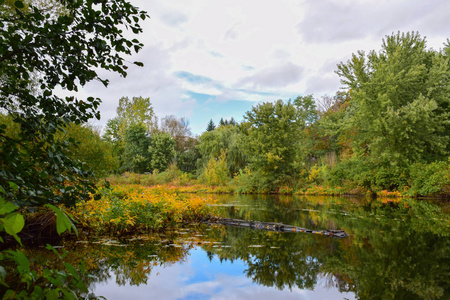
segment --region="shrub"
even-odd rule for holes
[[[227,166],[226,155],[226,151],[221,150],[221,155],[217,158],[211,157],[203,172],[199,178],[202,183],[209,185],[225,185],[231,179],[229,173]]]
[[[167,227],[173,226],[182,221],[192,221],[204,217],[213,212],[212,206],[207,205],[216,201],[211,197],[200,196],[195,194],[182,194],[171,188],[158,186],[152,187],[148,187],[137,185],[119,185],[109,189],[105,189],[101,190],[101,196],[99,200],[92,199],[88,201],[84,201],[77,204],[76,209],[73,213],[82,226],[89,228],[101,233],[108,230],[116,232],[116,231],[124,233],[140,229],[161,229]]]
[[[416,163],[410,166],[410,180],[409,182],[411,187],[410,194],[417,196],[421,196],[434,194],[438,194],[449,188],[450,184],[450,157],[447,161],[434,162],[429,164]]]

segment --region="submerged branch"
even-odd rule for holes
[[[341,230],[313,230],[294,226],[281,223],[268,222],[254,221],[255,220],[250,221],[238,219],[219,218],[215,219],[209,219],[204,221],[205,223],[212,224],[221,224],[229,226],[239,227],[243,227],[253,229],[269,231],[286,232],[300,232],[316,234],[332,237],[343,238],[347,237],[348,235],[345,231]]]

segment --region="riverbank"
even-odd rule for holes
[[[157,176],[150,174],[125,173],[121,175],[112,175],[106,179],[113,185],[138,185],[152,187],[158,187],[175,192],[191,194],[269,194],[292,195],[311,195],[334,196],[350,196],[374,198],[376,197],[385,198],[402,198],[406,197],[421,198],[446,198],[450,199],[450,183],[442,186],[441,188],[427,194],[423,193],[420,195],[415,187],[404,186],[399,190],[386,190],[378,189],[374,191],[365,187],[352,184],[345,186],[330,186],[313,183],[305,184],[299,184],[294,187],[284,185],[274,190],[268,190],[253,188],[243,188],[236,180],[231,180],[227,183],[223,185],[207,185],[202,183],[193,177],[185,173],[173,174],[166,174],[162,173]]]

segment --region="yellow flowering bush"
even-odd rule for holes
[[[160,186],[156,186],[150,187],[138,185],[118,185],[100,190],[100,199],[96,200],[93,198],[87,201],[79,202],[73,212],[74,216],[82,227],[93,229],[99,232],[112,231],[118,231],[124,233],[132,230],[141,229],[160,229],[176,225],[181,222],[185,222],[194,221],[213,213],[213,207],[208,205],[215,202],[213,196],[181,193],[174,189]]]

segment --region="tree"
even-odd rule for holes
[[[188,144],[188,140],[191,134],[189,126],[189,122],[185,117],[177,118],[173,115],[169,115],[161,119],[161,124],[160,131],[164,133],[169,133],[175,141],[176,145],[175,147],[176,151],[180,152],[184,151]]]
[[[209,132],[214,130],[216,127],[212,119],[211,119],[208,124],[206,130],[207,131]]]
[[[147,14],[124,0],[105,0],[76,1],[54,0],[64,9],[59,13],[42,8],[30,1],[0,1],[0,111],[8,115],[18,128],[18,136],[9,135],[11,123],[1,124],[0,129],[0,233],[4,231],[20,241],[17,235],[24,227],[24,219],[17,211],[18,207],[34,207],[44,205],[55,212],[58,233],[75,228],[67,216],[53,204],[74,205],[76,201],[89,196],[88,192],[93,192],[93,183],[81,164],[69,157],[67,151],[72,141],[62,140],[57,137],[70,124],[83,124],[94,117],[99,118],[99,98],[76,99],[73,95],[64,98],[53,94],[54,88],[61,88],[71,92],[93,80],[98,80],[107,86],[108,82],[96,73],[100,70],[108,70],[126,76],[125,56],[139,51],[143,45],[136,39],[130,39],[124,36],[124,28],[131,29],[136,35],[142,31],[138,21],[146,19]],[[65,274],[74,274],[74,267],[66,264],[66,272],[51,270],[46,274],[43,289],[38,282],[43,279],[29,269],[29,262],[25,255],[18,250],[0,254],[1,261],[6,258],[19,264],[19,282],[24,283],[19,291],[8,290],[5,294],[12,298],[23,298],[56,297],[66,295],[76,298],[83,286],[80,282]],[[5,268],[1,266],[4,283]]]
[[[80,161],[87,166],[87,169],[91,170],[97,179],[103,178],[110,174],[117,166],[117,162],[114,157],[112,151],[112,146],[101,138],[98,130],[89,125],[81,125],[71,124],[66,128],[65,132],[61,137],[61,139],[69,140],[73,138],[74,142],[70,146],[67,153],[70,158]]]
[[[150,170],[151,156],[149,152],[149,147],[152,140],[148,132],[146,127],[141,123],[134,123],[129,126],[125,132],[124,140],[123,163],[122,170],[133,171],[133,172],[142,173],[146,172]]]
[[[131,100],[127,97],[123,97],[119,99],[119,105],[117,108],[117,116],[122,123],[121,125],[125,128],[132,124],[140,123],[144,125],[150,133],[154,130],[157,125],[155,121],[155,116],[153,108],[149,98],[145,98],[141,97],[133,97]]]
[[[117,115],[115,118],[108,120],[105,130],[104,138],[110,141],[115,142],[123,141],[124,135],[129,126],[133,124],[143,124],[148,132],[154,132],[157,125],[153,108],[149,98],[145,98],[141,97],[133,97],[131,100],[127,97],[123,97],[119,99],[119,104],[116,110]]]
[[[450,82],[449,45],[447,44],[443,51],[426,50],[426,40],[416,33],[410,33],[402,34],[398,33],[384,38],[380,52],[371,51],[367,56],[361,51],[356,54],[346,63],[339,64],[337,73],[341,77],[341,81],[348,88],[351,99],[350,116],[349,121],[356,130],[354,149],[357,153],[368,155],[376,162],[403,166],[415,162],[426,162],[443,159],[448,155],[450,148]]]
[[[119,104],[116,110],[117,116],[107,121],[103,138],[112,144],[114,156],[119,163],[119,170],[130,169],[130,161],[126,161],[124,156],[125,146],[125,132],[133,125],[139,124],[143,126],[148,134],[156,131],[157,124],[156,123],[156,119],[152,105],[149,98],[145,98],[141,97],[133,97],[131,100],[127,97],[123,97],[119,99]]]
[[[236,126],[220,126],[214,130],[204,132],[199,138],[199,143],[197,148],[201,157],[198,162],[199,168],[201,168],[206,165],[211,158],[218,159],[222,151],[226,151],[226,161],[229,173],[234,174],[240,170],[238,169],[243,169],[247,163],[247,157],[244,152],[243,139],[243,135],[240,129]]]
[[[268,102],[257,105],[244,115],[246,129],[245,132],[247,136],[245,140],[246,151],[250,161],[250,169],[255,172],[259,178],[261,184],[270,189],[274,188],[278,185],[287,183],[295,177],[297,171],[296,162],[299,155],[299,144],[301,141],[301,129],[304,128],[309,116],[306,112],[309,108],[309,98],[298,97],[293,103],[289,101],[285,103],[280,99],[274,103]],[[305,107],[301,106],[306,102],[308,105]]]
[[[221,150],[218,158],[211,157],[208,162],[199,178],[203,183],[210,185],[224,185],[230,180],[229,171],[227,167],[226,154],[226,150]]]
[[[52,15],[31,3],[26,4],[20,0],[14,2],[15,8],[13,13],[4,9],[4,1],[1,1],[0,22],[2,27],[0,49],[0,109],[9,114],[20,127],[20,136],[14,140],[5,135],[5,126],[0,127],[0,185],[6,192],[6,199],[25,205],[31,205],[62,202],[72,206],[80,196],[86,196],[92,185],[88,180],[79,165],[68,157],[65,152],[68,142],[56,139],[56,133],[64,130],[69,123],[81,124],[94,117],[100,118],[98,108],[101,100],[90,97],[82,100],[70,96],[63,98],[53,94],[53,90],[58,87],[71,91],[77,91],[79,87],[93,80],[98,80],[107,86],[108,80],[102,78],[96,73],[100,69],[114,71],[126,77],[125,55],[129,55],[140,50],[143,46],[138,40],[125,38],[122,28],[129,28],[136,34],[142,31],[138,22],[148,15],[124,0],[95,1],[57,1],[65,6],[65,14]],[[32,74],[38,74],[37,87],[31,88]],[[72,183],[67,187],[66,182]],[[17,191],[11,187],[18,187]]]
[[[153,135],[152,140],[149,147],[149,153],[151,157],[151,167],[153,170],[156,169],[161,172],[166,170],[170,163],[172,163],[175,157],[175,147],[176,143],[173,137],[168,133],[160,133]]]

